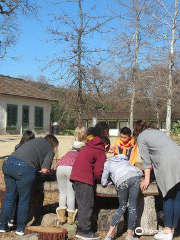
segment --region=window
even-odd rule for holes
[[[8,104],[7,107],[7,129],[16,129],[17,127],[17,122],[18,106],[16,105]]]
[[[117,129],[118,128],[117,125],[117,121],[109,121],[109,128],[112,129]]]
[[[43,107],[35,107],[35,128],[39,128],[42,129],[43,127]]]

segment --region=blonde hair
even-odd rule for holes
[[[82,142],[86,142],[87,140],[87,131],[85,127],[80,125],[76,127],[74,135],[75,139],[75,141]]]

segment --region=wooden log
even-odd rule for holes
[[[39,235],[39,240],[63,240],[67,239],[67,230],[60,228],[54,227],[50,227],[34,226],[28,226],[30,227],[26,227],[25,232],[25,234],[29,234],[36,233]]]
[[[102,197],[117,197],[117,192],[114,186],[115,185],[110,185],[105,188],[104,187],[103,188],[101,184],[97,184],[96,193],[97,196]],[[146,190],[141,193],[145,196],[155,196],[159,195],[158,187],[157,186],[156,182],[151,182],[147,190]]]

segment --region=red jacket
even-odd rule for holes
[[[103,171],[105,161],[106,161],[105,147],[103,142],[99,137],[95,137],[95,138],[88,142],[85,147],[81,150],[73,166],[72,171],[70,178],[70,180],[82,182],[90,185],[94,186],[95,181],[100,183]]]

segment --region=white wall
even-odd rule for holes
[[[18,134],[22,133],[22,109],[23,105],[29,106],[29,130],[32,130],[38,132],[36,133],[49,132],[50,115],[51,111],[51,105],[49,101],[36,99],[27,98],[19,97],[13,96],[15,97],[10,96],[0,95],[0,135],[5,129],[6,131],[7,118],[7,114],[6,110],[7,108],[7,104],[13,104],[18,105],[18,110],[17,129],[15,130],[7,130],[8,133],[14,134]],[[43,124],[43,130],[36,130],[34,129],[35,111],[35,106],[43,107],[44,111],[43,110],[44,115]]]

